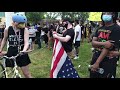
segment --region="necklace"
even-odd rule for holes
[[[20,29],[16,29],[14,26],[13,29],[15,33],[16,39],[17,37],[18,47],[18,51],[19,53],[21,49],[20,42]],[[17,33],[18,31],[18,35]]]

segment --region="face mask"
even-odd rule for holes
[[[110,22],[112,19],[112,15],[103,15],[102,18],[104,22]]]
[[[63,26],[67,29],[68,24],[66,24]]]
[[[118,21],[117,22],[117,23],[120,27],[120,22]]]
[[[25,28],[25,23],[21,23],[23,24],[18,24],[18,28]]]

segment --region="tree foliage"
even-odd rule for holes
[[[64,18],[68,17],[72,19],[72,20],[79,19],[84,21],[87,20],[88,16],[89,16],[89,12],[61,12],[61,16],[63,20]]]
[[[26,12],[26,15],[28,19],[28,22],[32,23],[36,23],[45,18],[44,16],[44,12]]]
[[[50,20],[56,20],[56,18],[60,16],[63,20],[65,18],[67,17],[71,18],[71,20],[79,19],[83,21],[87,20],[87,19],[89,16],[89,12],[26,12],[26,16],[27,16],[29,22],[33,22],[36,23],[43,19]]]
[[[46,19],[55,20],[59,15],[60,17],[60,13],[58,12],[47,12],[45,13]]]

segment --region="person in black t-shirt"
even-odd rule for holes
[[[57,32],[53,32],[53,37],[56,38],[62,42],[62,45],[65,50],[70,58],[72,59],[73,58],[72,49],[73,49],[72,46],[75,33],[72,25],[73,22],[68,18],[63,21],[65,24],[66,29],[67,28],[65,32],[64,30],[63,36],[58,36],[60,35],[55,33]]]
[[[29,44],[29,32],[27,28],[25,28],[25,24],[27,21],[27,20],[26,16],[25,16],[21,14],[17,13],[13,15],[12,18],[13,22],[11,27],[10,25],[9,27],[5,29],[4,33],[4,37],[1,44],[0,51],[0,55],[3,55],[2,52],[5,45],[8,39],[9,44],[7,52],[6,56],[7,55],[9,57],[15,56],[19,53],[22,52],[26,52],[28,50]],[[26,54],[24,55],[19,56],[16,58],[16,62],[19,67],[21,67],[21,69],[23,73],[23,75],[27,78],[32,78],[32,77],[29,71],[29,65],[31,62],[29,57],[28,54]],[[9,59],[11,60],[6,60],[6,66],[9,67],[13,67],[14,65],[13,60]]]
[[[49,49],[53,48],[54,44],[53,33],[51,32],[56,31],[54,24],[51,24],[48,31],[48,49]]]
[[[95,49],[96,47],[96,51],[93,56],[91,63],[92,67],[91,65],[90,77],[93,78],[115,78],[116,74],[116,63],[118,59],[119,54],[118,50],[119,52],[119,46],[120,42],[119,44],[120,36],[120,27],[116,24],[114,22],[115,14],[112,12],[103,12],[102,19],[104,21],[104,25],[97,30],[94,37],[93,38],[92,44]],[[99,67],[104,69],[104,73],[102,75],[97,72],[94,71],[97,71]],[[114,44],[110,43],[114,41]]]
[[[0,46],[2,41],[4,34],[4,29],[3,25],[0,25]]]
[[[81,22],[81,26],[80,24],[81,28],[81,37],[82,41],[81,41],[83,44],[84,40],[84,28],[85,28],[82,21]]]
[[[91,28],[92,30],[90,23],[88,26],[88,43],[91,42],[92,38],[91,37],[92,32]]]
[[[41,29],[44,31],[44,35],[43,38],[44,36],[44,40],[45,42],[47,48],[48,46],[48,30],[49,30],[47,26],[45,26]]]
[[[38,46],[38,49],[42,48],[41,47],[41,29],[42,29],[40,25],[40,23],[38,23],[37,26],[36,38]]]
[[[87,27],[88,29],[87,24],[85,24],[84,29],[84,37],[86,40],[87,36]]]

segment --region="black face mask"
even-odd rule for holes
[[[66,24],[63,26],[67,29],[68,24]]]

